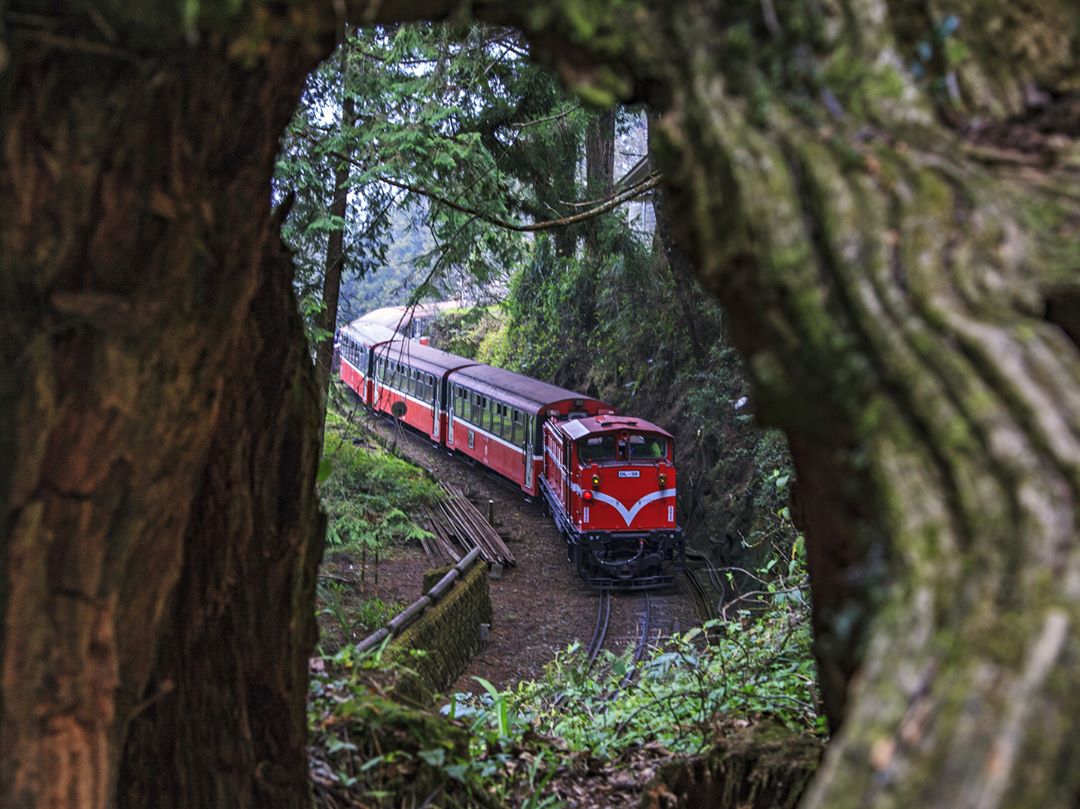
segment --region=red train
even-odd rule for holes
[[[340,330],[338,346],[341,379],[371,408],[390,414],[452,451],[471,458],[519,486],[527,496],[541,494],[564,538],[580,575],[593,587],[628,589],[664,587],[673,583],[673,567],[680,568],[685,562],[683,534],[676,522],[676,481],[671,434],[646,420],[617,415],[610,405],[591,397],[458,356],[401,337],[384,327],[364,322],[363,317]]]

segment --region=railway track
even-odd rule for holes
[[[587,667],[591,668],[604,644],[610,620],[611,606],[611,591],[602,591],[599,595],[599,604],[596,624],[593,635],[587,650]]]
[[[714,612],[712,602],[708,595],[705,587],[691,568],[685,567],[684,572],[692,587],[701,609],[701,613],[704,619],[708,620],[714,617]]]
[[[642,610],[639,616],[638,634],[628,670],[620,681],[618,688],[612,695],[623,689],[633,680],[639,663],[647,646],[651,628],[651,603],[648,591],[642,591]]]

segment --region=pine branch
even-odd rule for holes
[[[381,181],[398,188],[418,194],[458,211],[475,217],[496,227],[519,232],[538,232],[567,226],[591,219],[608,212],[622,204],[646,193],[657,186],[661,179],[661,175],[657,173],[627,190],[611,196],[595,207],[583,212],[569,216],[537,223],[521,224],[501,219],[469,207],[454,202],[427,189],[387,177],[379,177]]]

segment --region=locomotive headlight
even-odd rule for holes
[[[582,494],[583,500],[587,501],[591,501],[593,498],[593,493],[589,490],[585,490]]]
[[[667,479],[665,473],[660,473],[658,476],[658,483],[660,487],[665,487]]]
[[[592,484],[594,488],[599,488],[601,480],[599,475],[594,474],[592,478]]]

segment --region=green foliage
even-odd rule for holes
[[[485,346],[490,344],[491,336],[500,333],[505,321],[501,308],[493,306],[475,306],[470,308],[443,311],[438,315],[431,331],[432,342],[442,349],[459,356],[475,359],[484,351]]]
[[[328,516],[327,541],[332,548],[379,548],[428,536],[426,532],[411,521],[407,511],[420,505],[434,503],[440,495],[439,487],[424,471],[383,451],[355,446],[348,438],[348,424],[338,415],[330,411],[327,417],[327,435],[324,458],[330,464],[330,471],[319,487]]]
[[[309,80],[300,107],[284,139],[274,183],[275,200],[292,204],[282,233],[295,252],[300,306],[310,325],[320,309],[327,234],[345,228],[345,266],[341,314],[349,319],[374,306],[452,294],[463,278],[473,285],[504,282],[530,249],[526,235],[491,224],[524,218],[543,219],[568,213],[577,194],[575,174],[581,134],[588,116],[563,90],[552,75],[528,59],[528,45],[509,29],[420,24],[358,30]],[[348,168],[348,204],[345,219],[330,215],[336,172]]]
[[[406,605],[397,603],[388,603],[377,597],[367,598],[353,604],[351,597],[353,588],[344,582],[320,576],[317,588],[317,602],[319,614],[333,620],[336,630],[340,632],[341,639],[346,642],[361,638],[382,627]]]
[[[480,719],[465,716],[445,718],[394,702],[384,696],[385,684],[408,673],[408,664],[389,664],[378,647],[360,655],[351,645],[332,657],[320,659],[310,680],[308,706],[313,780],[317,805],[401,806],[422,804],[456,807],[501,807],[513,805],[535,809],[560,805],[542,793],[554,774],[557,752],[546,742],[532,738],[526,748],[510,739],[514,727],[507,725],[502,735],[487,726],[487,715]],[[492,695],[499,693],[488,683]]]

